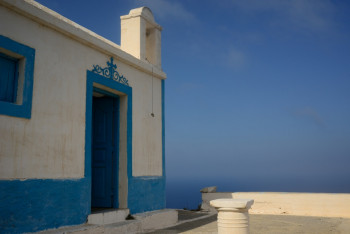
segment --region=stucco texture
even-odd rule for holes
[[[82,43],[54,29],[35,22],[4,7],[0,7],[0,21],[8,23],[0,25],[1,34],[13,40],[35,49],[36,55],[34,70],[34,81],[31,119],[23,119],[0,114],[0,179],[60,178],[84,178],[85,140],[86,70],[91,70],[94,64],[104,66],[112,55],[103,53],[92,46]],[[133,142],[133,176],[162,176],[162,131],[161,80],[122,62],[117,60],[118,71],[128,79],[130,85],[133,89],[133,125],[132,130]],[[152,99],[154,116],[152,118]]]

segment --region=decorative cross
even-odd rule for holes
[[[107,78],[114,80],[118,82],[126,85],[129,86],[128,81],[125,77],[119,74],[117,70],[117,65],[113,63],[113,57],[111,57],[109,62],[108,60],[107,63],[107,67],[103,68],[101,66],[97,65],[93,65],[93,67],[92,72],[102,75]]]

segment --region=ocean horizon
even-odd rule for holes
[[[167,208],[180,209],[197,209],[201,202],[201,195],[200,190],[206,187],[217,186],[217,192],[296,192],[319,193],[350,193],[350,181],[338,178],[334,176],[324,177],[286,177],[280,176],[278,177],[266,178],[262,177],[258,178],[248,178],[234,179],[228,178],[222,179],[218,178],[188,179],[180,179],[168,178],[166,186],[166,198],[167,202],[166,204]]]

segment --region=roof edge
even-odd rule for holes
[[[120,46],[113,42],[76,23],[33,0],[0,0],[0,5],[8,8],[32,20],[42,24],[78,41],[79,42],[88,46],[96,49],[109,56],[116,56],[118,60],[147,73],[152,75],[152,66],[153,68],[153,76],[162,79],[166,79],[166,74],[158,68],[129,54],[122,50]]]

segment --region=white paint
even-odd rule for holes
[[[143,7],[131,10],[128,15],[121,16],[121,45],[122,49],[134,56],[142,60],[146,60],[155,65],[159,68],[161,68],[161,32],[162,28],[155,22],[153,15],[150,9],[146,7]]]
[[[251,214],[280,214],[291,215],[308,216],[331,217],[337,217],[350,218],[350,194],[330,193],[284,193],[272,192],[258,193],[238,192],[233,194],[233,198],[244,198],[249,197],[255,200],[255,202],[251,210]]]
[[[127,107],[128,97],[126,96],[121,96],[119,105],[120,104],[119,108],[120,114],[120,121],[119,132],[120,136],[119,143],[119,189],[118,187],[119,196],[118,201],[119,199],[119,208],[127,208],[128,200],[127,202],[128,196],[127,198],[128,192],[128,187],[127,164],[127,137],[126,139],[127,133]]]
[[[85,148],[86,71],[92,69],[92,65],[98,64],[104,67],[111,56],[115,58],[119,73],[127,78],[133,90],[133,141],[133,176],[162,176],[162,117],[161,94],[161,80],[166,78],[165,74],[157,67],[134,57],[126,53],[117,45],[97,35],[33,1],[20,1],[0,0],[0,21],[7,24],[0,24],[1,35],[31,47],[36,50],[32,110],[31,120],[0,115],[0,179],[63,178],[84,178]],[[126,208],[127,200],[127,178],[126,115],[128,98],[117,92],[120,97],[120,150],[119,154],[120,164],[119,179],[120,207]],[[153,110],[155,117],[151,117],[152,108],[152,65],[153,67]],[[109,91],[107,87],[99,87]]]
[[[350,218],[350,194],[328,193],[292,193],[270,192],[245,192],[227,193],[218,192],[214,193],[202,193],[202,209],[214,212],[213,208],[209,209],[209,204],[211,200],[222,198],[229,198],[240,199],[249,198],[254,199],[254,203],[250,211],[251,214],[261,214],[284,215],[310,216],[327,217],[335,217]]]
[[[217,199],[224,198],[232,199],[233,197],[233,193],[225,192],[214,192],[210,193],[211,192],[207,193],[202,193],[202,200],[201,209],[205,211],[212,212],[212,213],[217,212],[215,208],[210,205],[210,201],[213,200]]]
[[[151,73],[151,69],[147,62],[140,60],[120,49],[120,46],[85,28],[42,5],[32,0],[12,1],[14,0],[0,0],[0,5],[6,6],[6,7],[39,23],[63,34],[78,41],[83,44],[86,44],[90,47],[94,48],[104,54],[117,56],[121,61],[140,70],[147,73]],[[154,72],[156,77],[162,79],[166,79],[166,74],[159,69],[155,69]]]
[[[210,205],[214,207],[218,210],[218,218],[217,222],[218,226],[218,234],[249,234],[249,216],[248,211],[255,200],[245,199],[217,199],[210,201]]]
[[[149,175],[160,176],[162,175],[162,125],[161,92],[157,92],[154,90],[161,90],[161,80],[153,78],[153,109],[154,117],[151,116],[152,110],[152,77],[145,77],[145,79],[140,80],[137,86],[133,87],[133,104],[139,108],[133,108],[133,133],[134,131],[133,140],[133,176],[145,176]]]

